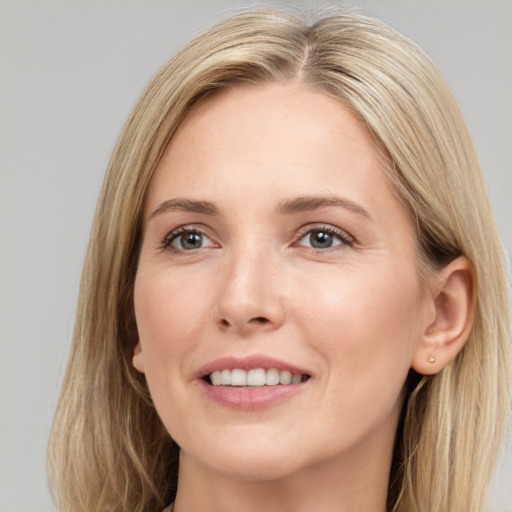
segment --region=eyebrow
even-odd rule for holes
[[[369,212],[358,204],[348,199],[336,196],[305,196],[282,202],[277,207],[277,213],[286,215],[315,210],[327,207],[341,207],[347,209],[368,219],[373,220]],[[160,214],[174,211],[188,212],[214,216],[220,213],[219,208],[209,201],[203,201],[188,199],[173,198],[163,202],[151,213],[150,218],[151,219]]]
[[[278,206],[278,212],[284,214],[291,214],[314,210],[326,207],[342,207],[373,221],[372,217],[368,211],[360,205],[348,199],[336,196],[306,196],[283,202]]]
[[[163,202],[154,210],[150,216],[150,219],[160,214],[172,211],[179,211],[203,214],[208,215],[219,215],[219,210],[213,203],[206,201],[202,201],[186,199],[173,198],[175,199],[170,199]]]

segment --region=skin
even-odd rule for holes
[[[414,234],[410,219],[393,192],[372,135],[341,102],[299,84],[274,84],[251,88],[236,88],[205,99],[186,117],[171,140],[151,182],[146,200],[143,237],[134,294],[139,340],[134,357],[134,366],[145,374],[157,410],[169,432],[181,448],[176,512],[243,511],[384,511],[394,437],[403,399],[403,384],[415,358],[426,362],[425,337],[432,334],[436,316],[436,292],[419,277]],[[197,369],[218,358],[253,354],[270,355],[307,371],[311,378],[297,395],[270,407],[248,411],[230,409],[209,399],[198,382]],[[284,203],[311,196],[343,199],[345,203],[285,213],[278,209]],[[159,206],[175,198],[212,202],[218,211],[215,215]],[[200,247],[185,251],[177,235],[172,246],[163,247],[181,226],[203,233]],[[347,241],[336,237],[332,248],[311,248],[311,234],[326,227],[342,231]]]

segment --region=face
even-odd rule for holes
[[[428,313],[419,277],[412,224],[389,184],[377,146],[371,134],[343,104],[321,92],[294,84],[276,84],[253,88],[236,88],[206,99],[189,114],[171,140],[151,182],[146,200],[143,237],[135,285],[135,309],[140,343],[134,357],[135,368],[144,372],[157,410],[169,432],[181,448],[181,459],[215,472],[244,479],[281,478],[312,467],[382,453],[389,457],[403,397],[403,386]]]

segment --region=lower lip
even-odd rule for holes
[[[264,386],[257,388],[248,388],[229,386],[214,386],[200,379],[200,385],[210,399],[228,408],[239,410],[257,410],[269,407],[289,399],[298,393],[303,390],[308,381],[297,384],[286,385]]]

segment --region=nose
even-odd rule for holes
[[[246,252],[226,263],[226,271],[219,275],[220,284],[217,305],[214,309],[215,321],[221,330],[231,332],[243,337],[250,336],[253,332],[270,331],[277,329],[283,324],[285,317],[282,282],[282,276],[278,263],[272,258],[259,252],[251,254]]]

